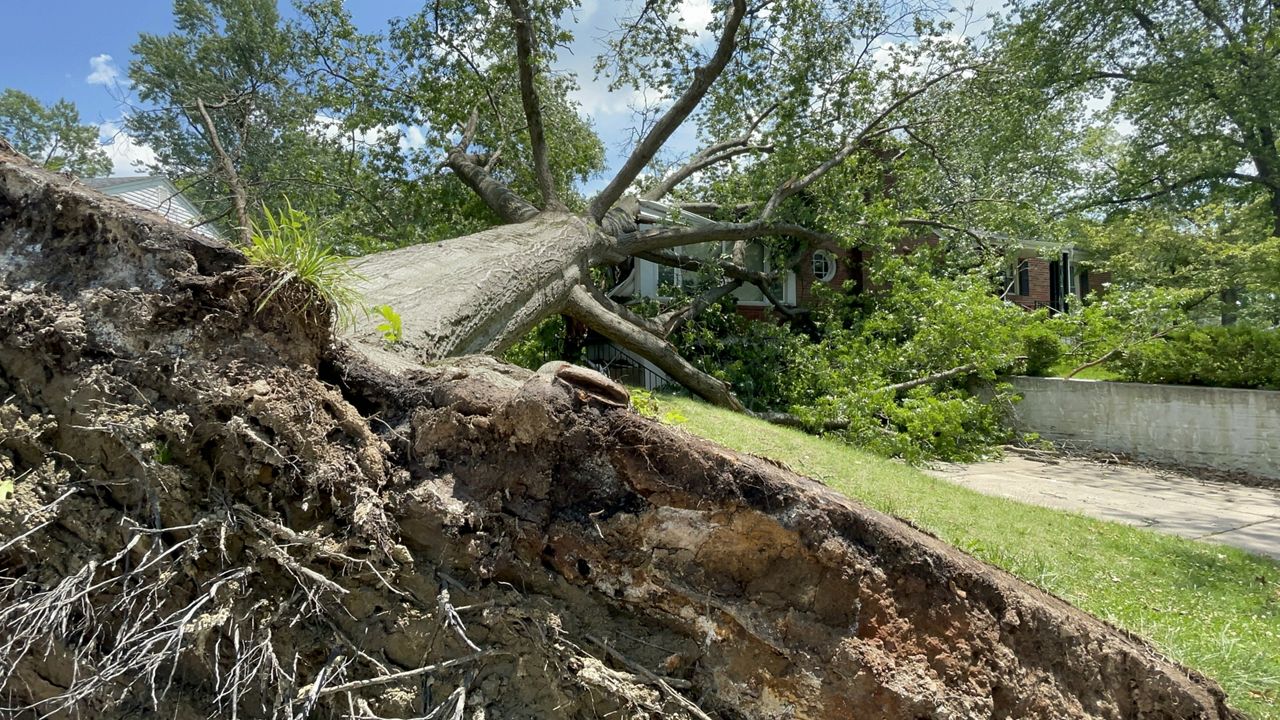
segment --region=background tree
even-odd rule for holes
[[[1015,3],[1017,21],[1004,29],[1011,53],[1030,70],[1031,82],[1054,94],[1077,94],[1106,100],[1101,122],[1132,128],[1124,136],[1108,136],[1080,160],[1086,175],[1082,191],[1065,203],[1067,210],[1085,210],[1094,218],[1105,217],[1109,208],[1122,208],[1121,214],[1134,207],[1167,213],[1159,224],[1185,227],[1197,223],[1185,213],[1202,217],[1226,210],[1228,229],[1210,231],[1209,235],[1231,234],[1246,245],[1256,245],[1280,234],[1280,145],[1276,145],[1280,116],[1280,61],[1274,49],[1280,41],[1280,19],[1274,3],[1263,0],[1135,0],[1088,2],[1042,0]],[[1235,322],[1238,304],[1260,299],[1232,281],[1220,287],[1222,323]],[[1236,268],[1228,263],[1211,275],[1231,275]]]
[[[1121,157],[1098,167],[1092,203],[1126,203],[1159,199],[1196,204],[1209,193],[1266,197],[1271,221],[1271,234],[1280,236],[1280,151],[1276,135],[1280,122],[1280,61],[1274,50],[1280,39],[1280,15],[1268,0],[1125,0],[1121,2],[1066,2],[1062,0],[1017,3],[1018,21],[1009,31],[1012,49],[1038,76],[1041,85],[1060,91],[1079,90],[1111,95],[1106,110],[1111,119],[1127,121],[1133,129]]]
[[[79,113],[74,104],[66,100],[60,100],[50,106],[45,106],[32,96],[15,89],[6,89],[0,96],[0,136],[5,138],[19,151],[31,157],[50,169],[69,172],[84,177],[94,177],[108,174],[113,166],[99,139],[98,127],[81,123]]]

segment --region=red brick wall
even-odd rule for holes
[[[1018,294],[1019,287],[1017,281],[1017,275],[1013,275],[1010,292],[1005,295],[1005,299],[1022,306],[1030,308],[1035,307],[1037,302],[1046,306],[1050,300],[1050,280],[1049,261],[1036,256],[1019,256],[1018,263],[1026,262],[1029,270],[1030,282],[1029,294],[1025,295]]]
[[[1110,272],[1102,271],[1090,271],[1088,280],[1089,284],[1088,289],[1088,294],[1104,294],[1107,289],[1106,285],[1112,282],[1112,277]]]
[[[865,284],[865,278],[859,276],[864,271],[858,253],[841,248],[835,244],[824,244],[820,248],[827,251],[836,259],[836,270],[832,279],[825,284],[829,287],[840,289],[845,281],[853,278],[857,287],[853,292],[858,292]],[[802,259],[796,272],[796,297],[798,305],[804,307],[811,306],[814,284],[820,284],[813,274],[812,256],[814,251],[810,249]]]

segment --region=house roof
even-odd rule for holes
[[[83,181],[85,184],[100,190],[140,182],[146,183],[155,182],[157,179],[168,180],[160,176],[128,176],[125,177],[88,178]]]
[[[85,184],[111,196],[118,197],[139,207],[158,213],[173,222],[190,228],[208,237],[223,238],[217,229],[204,221],[199,210],[167,177],[160,175],[85,179]]]

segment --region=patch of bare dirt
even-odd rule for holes
[[[13,481],[12,497],[0,496],[0,713],[7,717],[471,718],[1234,718],[1217,684],[1159,657],[1150,646],[890,518],[764,461],[731,452],[598,399],[586,388],[477,357],[429,368],[380,369],[376,350],[336,347],[302,294],[254,314],[262,281],[236,253],[0,154],[0,482]]]

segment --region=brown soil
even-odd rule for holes
[[[332,344],[324,315],[299,290],[256,315],[253,309],[264,282],[236,253],[37,169],[0,149],[0,482],[13,480],[12,497],[0,496],[0,717],[679,718],[1235,718],[1217,684],[1160,657],[1149,645],[901,523],[790,472],[654,423],[564,381],[476,357],[391,373],[377,351]]]

